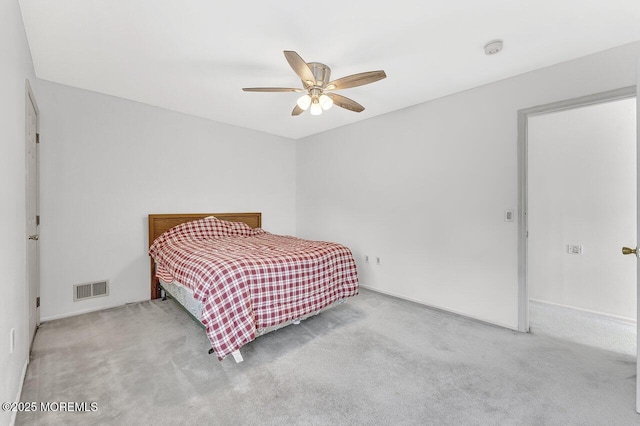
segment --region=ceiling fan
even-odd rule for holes
[[[354,112],[361,112],[366,108],[351,99],[332,92],[338,90],[361,86],[386,78],[385,72],[381,70],[365,72],[351,75],[330,81],[331,70],[327,65],[316,62],[307,63],[294,51],[284,51],[284,55],[292,69],[302,80],[303,88],[260,87],[252,88],[243,88],[242,91],[255,92],[297,92],[305,94],[298,99],[291,115],[296,116],[309,109],[312,115],[318,115],[330,108],[333,104]]]

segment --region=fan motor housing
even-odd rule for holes
[[[331,69],[327,65],[320,63],[315,62],[307,63],[313,74],[315,79],[316,79],[317,85],[324,88],[330,80],[331,73]]]

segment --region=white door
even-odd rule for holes
[[[38,109],[31,89],[27,81],[26,112],[26,216],[27,271],[29,326],[29,341],[31,346],[39,321],[39,293],[40,289],[39,276],[39,240],[38,197],[39,188],[38,165]]]

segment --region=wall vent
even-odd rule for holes
[[[99,297],[108,296],[108,280],[104,280],[106,281],[102,281],[80,284],[76,284],[73,286],[74,298],[74,302],[85,299]]]

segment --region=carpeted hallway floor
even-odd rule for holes
[[[591,313],[540,303],[530,302],[529,306],[530,318],[530,332],[537,335],[543,335],[573,342],[583,345],[609,350],[622,354],[626,354],[634,358],[636,357],[636,350],[637,325],[619,320],[612,319]]]
[[[93,424],[138,425],[212,424],[218,425],[640,425],[640,416],[635,413],[635,356],[570,342],[544,334],[521,334],[362,289],[360,295],[319,316],[261,337],[243,348],[244,363],[236,364],[231,357],[220,363],[206,351],[210,348],[203,330],[172,301],[143,302],[99,312],[43,323],[37,333],[21,401],[50,402],[96,402],[96,412],[46,412],[18,413],[16,425],[88,425]]]

